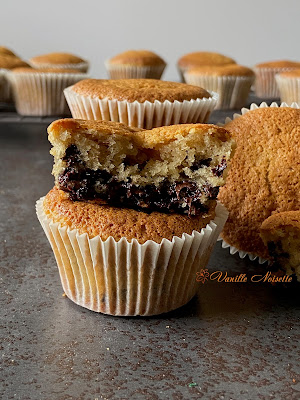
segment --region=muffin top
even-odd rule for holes
[[[300,76],[300,67],[299,69],[295,69],[288,71],[280,72],[282,73],[278,74],[280,77],[289,78],[299,78]]]
[[[51,53],[38,56],[31,58],[30,61],[37,64],[49,63],[50,64],[78,64],[86,61],[75,55],[69,53],[65,53],[53,52],[55,53]]]
[[[29,65],[25,62],[22,60],[18,58],[13,56],[3,55],[0,54],[0,68],[9,69],[13,69],[19,67],[29,67]]]
[[[256,64],[255,67],[258,68],[300,68],[300,62],[298,62],[287,60],[276,60],[278,61],[263,62],[265,63]]]
[[[156,100],[162,102],[168,99],[170,102],[188,100],[200,98],[208,98],[212,96],[205,90],[199,87],[181,83],[164,81],[152,79],[124,79],[114,80],[88,79],[79,82],[72,86],[73,91],[81,95],[102,99],[106,98],[111,100],[115,99],[120,101],[125,100],[129,102],[137,101],[142,102],[148,101],[153,102]]]
[[[181,57],[178,61],[178,65],[181,67],[190,67],[206,65],[216,65],[235,64],[235,60],[231,58],[221,54],[212,52],[192,52],[194,53],[189,53]]]
[[[235,64],[229,64],[225,65],[217,65],[205,66],[193,67],[189,69],[188,68],[187,74],[192,75],[199,75],[222,76],[244,76],[251,77],[255,75],[253,70],[247,67]]]
[[[291,228],[295,228],[300,229],[300,210],[296,210],[298,211],[288,211],[271,215],[271,216],[264,221],[261,226],[261,231],[264,231],[275,232],[282,229],[284,230],[288,230]]]
[[[120,64],[124,65],[147,66],[155,66],[166,65],[165,61],[155,53],[147,50],[130,50],[119,54],[110,59],[108,63],[116,65]]]
[[[0,46],[0,55],[4,55],[16,57],[15,53],[13,52],[9,49],[3,46]]]
[[[236,152],[233,157],[225,186],[220,189],[219,199],[229,211],[229,217],[222,234],[223,239],[231,245],[239,249],[265,258],[269,257],[268,252],[259,235],[259,230],[262,222],[272,214],[300,209],[300,165],[299,160],[300,122],[300,109],[287,108],[262,108],[251,111],[226,124],[225,128],[232,134],[237,144]]]
[[[66,193],[54,187],[46,196],[44,200],[43,207],[47,217],[58,223],[71,229],[78,229],[80,234],[87,233],[90,239],[98,235],[105,241],[110,235],[117,241],[124,237],[129,241],[136,238],[141,245],[148,240],[152,240],[159,243],[165,238],[171,241],[174,236],[181,237],[183,233],[191,234],[194,230],[199,231],[209,223],[215,216],[215,211],[216,202],[212,203],[210,210],[206,213],[194,218],[190,218],[184,215],[153,212],[149,214],[131,209],[120,208],[104,205],[96,201],[71,201]]]
[[[16,73],[56,73],[54,74],[60,73],[79,74],[81,73],[77,70],[77,69],[57,68],[43,68],[37,69],[29,67],[18,67],[20,68],[16,68],[11,72]],[[82,73],[83,75],[87,75],[83,73]]]

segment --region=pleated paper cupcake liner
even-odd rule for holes
[[[213,91],[219,94],[219,98],[215,109],[229,109],[240,108],[246,103],[251,86],[254,81],[254,77],[230,76],[214,76],[200,75],[190,74],[188,71],[184,74],[185,82],[189,84],[199,86],[207,90]]]
[[[185,234],[180,237],[173,237],[172,241],[164,239],[159,243],[149,240],[143,244],[139,244],[135,238],[130,243],[125,237],[116,242],[112,236],[104,241],[98,236],[90,239],[87,234],[79,234],[78,229],[71,230],[56,223],[46,216],[43,209],[43,197],[36,204],[37,215],[54,252],[58,267],[63,288],[66,294],[72,301],[81,306],[94,311],[117,316],[156,315],[173,310],[184,305],[196,294],[199,284],[196,280],[196,272],[205,267],[219,235],[227,219],[228,213],[223,205],[217,204],[215,218],[199,232],[193,231],[191,235]]]
[[[73,91],[71,86],[64,90],[65,96],[73,117],[74,118],[90,120],[102,120],[120,122],[132,127],[151,129],[156,127],[187,123],[204,123],[208,121],[209,117],[217,102],[218,96],[215,92],[210,93],[212,97],[181,102],[177,101],[171,102],[167,100],[163,102],[157,101],[152,102],[146,101],[142,103],[136,101],[132,102],[94,98],[80,95]]]
[[[36,63],[33,61],[29,61],[30,66],[37,69],[51,68],[54,69],[74,69],[79,71],[77,72],[85,73],[88,71],[89,67],[89,63],[87,62],[65,64],[42,63]]]
[[[271,98],[275,99],[280,97],[280,93],[275,79],[275,75],[282,72],[287,71],[294,69],[295,68],[259,68],[253,67],[256,76],[255,83],[255,92],[256,96],[263,98]]]
[[[111,64],[107,61],[105,64],[107,70],[111,79],[160,79],[162,75],[166,65],[152,66],[145,66],[123,65],[117,65]]]
[[[275,78],[277,84],[279,89],[281,102],[282,101],[288,104],[292,104],[293,102],[298,103],[300,104],[300,78],[294,77],[296,78],[282,77],[280,75],[276,75]]]
[[[261,108],[265,108],[272,107],[270,108],[286,107],[290,107],[298,109],[300,108],[300,105],[296,103],[291,103],[293,104],[289,105],[283,102],[279,105],[275,102],[274,102],[269,106],[264,102],[263,102],[259,105],[252,103],[249,109],[247,108],[242,108],[241,110],[241,114],[235,113],[233,116],[233,120],[247,113],[247,112]],[[262,264],[266,262],[269,262],[269,260],[263,258],[251,253],[246,252],[228,244],[227,242],[220,237],[221,238],[217,239],[222,241],[222,248],[226,248],[225,249],[229,248],[229,251],[231,255],[238,253],[241,259],[244,259],[247,255],[251,261],[258,259],[259,264]],[[223,126],[232,121],[232,119],[228,117],[227,117],[225,121],[225,123],[219,123],[216,125]]]
[[[7,77],[9,72],[8,71],[7,69],[0,69],[0,103],[12,103],[13,101],[12,91],[11,86],[9,82]]]
[[[16,73],[10,72],[8,77],[13,90],[17,112],[22,115],[39,116],[64,115],[70,114],[67,104],[64,97],[63,90],[67,87],[87,77],[87,75],[82,73],[75,74],[57,73]]]

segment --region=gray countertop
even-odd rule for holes
[[[261,282],[231,283],[208,281],[202,284],[196,298],[180,309],[161,316],[144,318],[127,318],[106,316],[83,309],[64,297],[53,253],[35,215],[35,201],[47,193],[54,183],[51,174],[52,159],[46,133],[47,121],[13,121],[0,123],[1,201],[0,214],[1,249],[0,266],[0,399],[42,399],[68,400],[73,399],[175,399],[300,399],[300,307],[299,284],[273,285]],[[232,276],[243,272],[248,276],[265,273],[265,266],[231,255],[217,243],[208,266],[210,271],[222,270]],[[215,112],[211,120],[215,122],[233,113]]]

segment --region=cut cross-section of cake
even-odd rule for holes
[[[70,200],[98,200],[102,203],[149,212],[155,211],[185,214],[195,216],[208,211],[217,197],[219,189],[225,182],[226,169],[233,151],[235,144],[229,133],[223,128],[212,125],[202,124],[177,125],[157,128],[148,131],[129,128],[122,124],[104,121],[89,121],[69,119],[63,119],[54,122],[48,127],[49,139],[53,146],[51,152],[55,160],[53,171],[58,189],[68,192]]]

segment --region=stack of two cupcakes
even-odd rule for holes
[[[55,186],[46,196],[37,202],[37,215],[50,242],[56,258],[64,291],[71,300],[82,306],[95,311],[115,315],[153,315],[169,311],[187,303],[197,292],[196,272],[205,267],[213,247],[226,220],[228,214],[222,205],[216,203],[219,187],[225,183],[226,169],[235,144],[225,129],[213,125],[197,124],[187,124],[162,127],[146,131],[136,128],[131,128],[116,122],[65,119],[53,122],[48,129],[49,139],[53,146]]]

